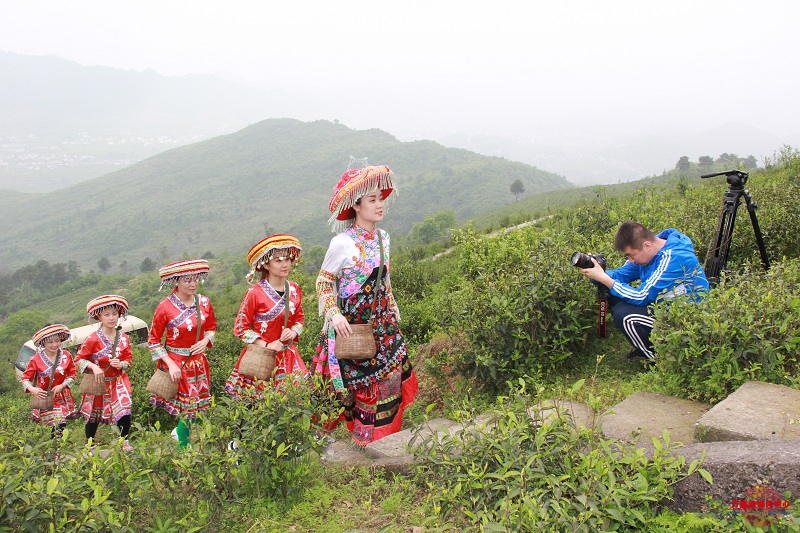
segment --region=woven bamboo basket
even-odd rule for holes
[[[276,358],[277,352],[269,348],[251,343],[247,345],[245,352],[239,365],[238,373],[242,375],[250,376],[259,380],[268,380],[272,378],[276,367]]]
[[[338,359],[360,360],[373,358],[377,352],[376,340],[374,336],[372,323],[367,324],[350,324],[353,333],[349,337],[337,336],[335,343],[335,353]]]
[[[172,381],[169,375],[169,372],[158,367],[157,367],[153,375],[148,382],[148,383],[145,389],[155,395],[168,400],[172,400],[176,398],[178,391],[178,383]]]
[[[96,396],[106,394],[106,387],[105,380],[98,382],[96,381],[93,373],[83,375],[79,388],[80,394],[94,395]]]
[[[31,408],[41,410],[52,410],[54,407],[54,396],[52,392],[48,392],[47,396],[43,399],[41,399],[35,395],[32,395],[31,402]]]

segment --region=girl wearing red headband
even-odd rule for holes
[[[416,378],[408,358],[408,348],[399,327],[399,311],[391,290],[390,271],[390,235],[375,225],[383,220],[386,207],[395,194],[391,170],[386,166],[368,166],[346,171],[336,186],[329,207],[332,214],[329,223],[338,234],[332,239],[321,268],[316,284],[321,314],[325,315],[325,324],[314,362],[314,370],[330,378],[333,386],[341,396],[345,410],[343,415],[356,445],[361,447],[400,430],[404,409],[413,402],[418,387]],[[352,334],[351,324],[373,322],[377,353],[372,359],[356,360],[339,359],[336,355],[336,339]],[[372,317],[373,301],[375,313]]]

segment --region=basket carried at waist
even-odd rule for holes
[[[348,337],[340,336],[336,336],[335,347],[336,357],[340,359],[357,360],[372,359],[377,354],[377,342],[374,335],[372,323],[366,324],[350,324],[353,333]]]
[[[44,410],[52,410],[54,407],[54,395],[52,391],[48,391],[48,393],[43,400],[34,394],[32,395],[30,407],[33,409]]]
[[[54,407],[54,394],[52,390],[54,383],[56,373],[59,363],[61,355],[60,353],[56,353],[52,362],[51,368],[49,372],[49,379],[46,391],[46,395],[44,399],[39,398],[36,394],[32,395],[30,407],[33,409],[44,410],[52,410]],[[37,370],[37,376],[39,373]]]
[[[99,382],[95,380],[95,375],[92,373],[88,373],[83,376],[79,387],[80,394],[93,395],[102,395],[106,393],[106,386],[105,379]]]
[[[178,389],[178,383],[171,380],[168,370],[157,367],[154,373],[149,380],[146,387],[146,390],[151,393],[167,400],[172,400],[177,397]]]
[[[116,349],[120,339],[120,334],[121,326],[117,325],[115,328],[115,337],[110,351],[109,362],[103,370],[103,378],[100,382],[96,381],[94,373],[85,373],[82,378],[79,388],[80,394],[92,395],[97,396],[106,394],[105,371],[111,366],[111,362],[116,356]]]
[[[248,344],[240,362],[238,370],[239,374],[252,377],[259,380],[268,380],[272,378],[275,371],[277,352],[272,349],[254,344]]]

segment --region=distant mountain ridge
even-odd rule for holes
[[[302,105],[283,92],[257,90],[210,75],[194,75],[177,77],[163,76],[149,69],[143,72],[98,66],[89,67],[54,56],[32,56],[0,52],[0,78],[4,94],[0,101],[0,136],[23,134],[60,139],[67,135],[85,131],[95,135],[115,134],[181,136],[193,134],[216,135],[233,131],[269,116],[286,116]]]
[[[251,244],[273,231],[295,233],[306,247],[326,244],[332,235],[326,225],[328,202],[334,185],[346,167],[348,155],[369,157],[370,164],[387,164],[395,171],[399,198],[389,210],[385,226],[389,231],[408,231],[426,215],[450,208],[461,218],[514,201],[509,186],[517,179],[522,180],[526,195],[571,187],[565,178],[525,164],[446,147],[431,141],[401,142],[388,133],[375,129],[358,131],[330,121],[304,122],[292,119],[268,119],[231,134],[166,151],[125,169],[60,190],[38,195],[5,193],[0,200],[0,263],[6,271],[44,259],[52,263],[76,260],[84,270],[96,269],[98,259],[106,255],[115,269],[124,260],[135,271],[146,256],[157,261],[179,259],[182,255],[199,256],[206,251],[245,253]]]
[[[108,173],[173,147],[235,131],[269,117],[300,116],[310,105],[296,96],[279,91],[258,90],[211,75],[163,76],[149,69],[143,72],[98,66],[90,67],[53,56],[32,56],[0,51],[0,188],[27,191],[53,190]]]
[[[761,167],[764,156],[770,156],[784,144],[797,145],[800,140],[800,135],[794,135],[783,138],[743,123],[731,122],[702,131],[692,132],[682,130],[664,131],[657,134],[641,135],[631,135],[624,139],[599,139],[589,143],[584,139],[562,140],[551,139],[547,142],[541,139],[521,141],[483,135],[449,135],[435,139],[446,146],[459,146],[482,154],[500,156],[556,170],[574,183],[581,185],[627,181],[661,173],[674,168],[680,156],[687,155],[692,162],[697,162],[700,156],[707,155],[715,158],[724,153],[734,153],[743,158],[753,154]]]
[[[31,192],[54,190],[109,173],[172,148],[235,131],[267,118],[286,117],[307,120],[338,116],[345,109],[360,106],[357,100],[336,98],[331,93],[302,95],[287,91],[256,89],[212,75],[164,76],[152,70],[141,71],[83,65],[54,56],[33,56],[0,51],[0,188]],[[645,121],[639,131],[611,134],[607,128],[617,120],[611,111],[593,109],[568,111],[556,123],[534,126],[516,134],[483,135],[480,131],[453,130],[450,124],[407,126],[407,132],[391,130],[401,138],[426,138],[486,155],[502,157],[552,170],[577,184],[614,183],[656,174],[673,167],[680,156],[687,155],[694,162],[701,155],[717,156],[723,152],[757,156],[759,162],[784,144],[800,146],[800,131],[782,138],[744,124],[709,125],[706,131],[650,129]]]

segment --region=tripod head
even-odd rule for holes
[[[723,194],[723,203],[714,237],[711,242],[704,267],[707,276],[713,287],[726,266],[736,214],[741,198],[744,197],[754,230],[757,243],[765,269],[769,270],[769,262],[761,231],[756,216],[757,205],[748,191],[744,187],[748,177],[748,173],[738,170],[727,170],[725,171],[701,175],[701,179],[724,175],[730,188]]]
[[[701,178],[708,178],[725,175],[727,183],[733,188],[744,188],[749,175],[748,173],[738,170],[728,170],[720,172],[710,173],[701,175]]]

